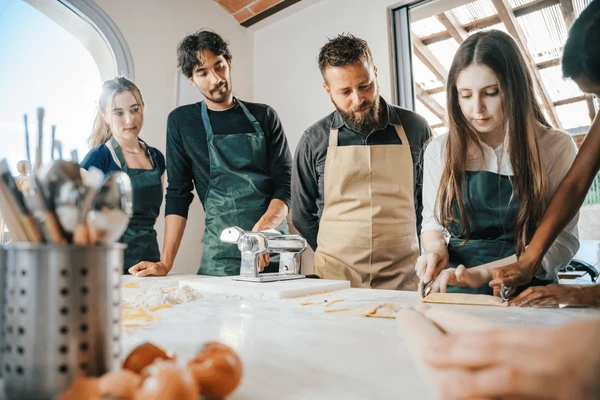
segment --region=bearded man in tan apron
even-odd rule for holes
[[[315,251],[315,274],[322,278],[350,280],[352,287],[415,290],[418,281],[413,269],[419,250],[417,235],[421,212],[419,161],[422,147],[431,136],[430,127],[422,117],[408,110],[388,104],[379,95],[376,70],[367,42],[351,35],[339,35],[327,43],[320,51],[319,66],[324,79],[323,85],[336,108],[334,112],[313,125],[304,133],[296,150],[292,179],[293,223]]]

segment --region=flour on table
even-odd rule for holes
[[[184,286],[178,287],[163,288],[155,287],[144,290],[141,294],[136,297],[132,304],[137,307],[142,307],[148,309],[155,309],[164,308],[165,305],[174,305],[192,301],[198,298],[202,297],[196,290],[188,286]]]

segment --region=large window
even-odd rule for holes
[[[60,153],[52,147],[52,131],[56,141],[60,143],[63,159],[71,160],[71,151],[76,151],[80,159],[88,152],[86,138],[90,134],[101,82],[120,73],[132,77],[131,59],[120,35],[108,18],[89,0],[60,1],[56,0],[37,1],[3,0],[0,4],[0,50],[2,54],[0,61],[0,142],[0,159],[6,158],[15,174],[17,161],[28,159],[24,117],[27,114],[30,161],[34,164],[38,145],[38,108],[44,107],[42,147],[42,158],[45,163]]]
[[[131,56],[122,36],[112,21],[90,0],[1,0],[0,8],[0,160],[6,158],[13,174],[17,174],[17,162],[29,159],[33,166],[40,147],[43,163],[58,158],[61,152],[63,159],[71,160],[74,153],[81,159],[88,151],[86,139],[91,132],[101,82],[118,74],[134,78]],[[41,147],[38,132],[38,125],[41,107],[43,111]],[[4,234],[4,226],[0,215],[0,243],[8,238]]]
[[[411,72],[403,71],[401,67],[407,65],[405,60],[397,60],[398,101],[409,99],[403,103],[414,109],[426,118],[437,135],[446,132],[446,78],[454,55],[459,45],[470,34],[485,29],[499,29],[512,35],[525,51],[531,64],[537,91],[537,98],[546,116],[554,125],[567,131],[580,141],[587,130],[598,108],[591,96],[583,94],[572,80],[563,80],[560,65],[562,49],[567,37],[568,28],[591,0],[447,0],[443,1],[416,1],[394,11],[397,57],[409,57],[412,67]],[[413,81],[413,86],[405,83],[407,78]]]
[[[475,32],[485,29],[499,29],[512,35],[525,51],[533,73],[536,86],[536,97],[547,119],[556,126],[570,133],[579,145],[598,111],[598,100],[581,92],[573,81],[562,79],[561,59],[569,28],[574,21],[592,0],[419,0],[415,1],[404,1],[400,7],[392,11],[393,44],[397,104],[415,110],[426,118],[436,134],[447,133],[446,110],[446,79],[455,52],[464,39]],[[600,251],[600,174],[593,185],[580,212],[579,231],[582,246],[580,252],[588,252],[589,256],[578,256],[594,264],[598,262]]]

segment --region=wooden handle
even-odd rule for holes
[[[51,242],[54,244],[62,245],[66,244],[66,241],[62,234],[61,228],[56,216],[54,212],[48,211],[45,214],[45,220],[44,222],[46,230],[50,237]]]
[[[10,232],[10,236],[11,240],[20,242],[29,240],[24,228],[21,212],[15,200],[5,183],[0,179],[0,211]]]
[[[90,240],[88,227],[84,224],[78,224],[73,234],[73,244],[85,246],[90,244]]]
[[[26,215],[22,217],[22,225],[25,231],[28,241],[35,243],[44,243],[43,237],[34,219],[31,215]]]

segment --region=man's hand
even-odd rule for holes
[[[598,399],[600,395],[600,381],[598,375],[600,368],[600,319],[575,322],[554,330],[523,330],[501,329],[476,333],[461,333],[457,335],[444,335],[430,345],[424,354],[425,362],[437,368],[437,383],[446,399],[515,398],[522,399],[526,398],[566,400],[577,399]]]
[[[166,264],[161,261],[155,263],[155,262],[143,261],[131,267],[128,271],[131,275],[135,275],[137,277],[141,277],[153,275],[154,276],[166,276],[169,272],[171,270],[171,266],[167,266]]]
[[[415,272],[422,282],[427,283],[432,281],[447,267],[449,259],[449,255],[446,248],[442,248],[437,251],[428,252],[419,256],[415,265]]]
[[[531,287],[527,289],[514,299],[508,303],[512,306],[532,306],[536,307],[565,305],[578,306],[587,306],[600,307],[600,285],[573,285],[551,284],[552,285]]]
[[[500,291],[502,286],[513,288],[524,285],[530,282],[541,266],[540,264],[528,261],[523,258],[521,258],[514,263],[501,267],[493,269],[493,279],[489,284],[494,290],[494,296],[500,296]]]
[[[253,232],[258,232],[266,230],[275,228],[277,226],[272,226],[274,223],[263,216],[254,226],[252,229]],[[265,268],[265,267],[269,265],[270,261],[270,254],[265,253],[258,255],[258,261],[259,265],[258,266],[259,272],[262,272]]]
[[[438,292],[446,293],[448,285],[459,287],[463,287],[478,288],[488,282],[491,277],[486,271],[480,271],[477,267],[471,268],[467,268],[462,264],[455,268],[449,268],[442,271],[434,281],[431,287],[431,292],[434,293]]]

